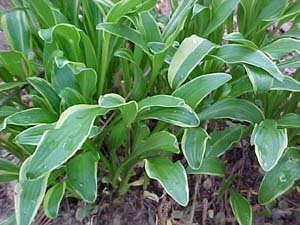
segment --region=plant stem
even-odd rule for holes
[[[122,180],[121,181],[119,188],[119,194],[122,195],[126,193],[129,187],[128,183],[131,176],[132,168],[128,169],[126,172],[125,170],[125,174]]]
[[[88,139],[86,142],[87,147],[98,153],[99,153],[100,157],[100,159],[103,163],[106,168],[110,173],[111,175],[112,173],[112,166],[108,159],[107,158],[102,152],[101,149],[99,151],[97,148],[93,143],[92,141]]]
[[[8,93],[9,94],[0,99],[0,106],[4,104],[5,103],[10,100],[16,95],[24,88],[28,85],[25,85],[21,87],[13,90]]]
[[[98,74],[98,88],[97,92],[98,96],[102,95],[104,92],[104,88],[106,80],[106,76],[109,60],[108,61],[109,53],[110,35],[105,33],[103,33],[104,38],[103,36],[104,42],[103,40],[104,45],[103,45],[100,65],[101,69],[99,70],[100,72],[100,74]]]

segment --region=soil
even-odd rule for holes
[[[159,224],[164,225],[233,225],[237,223],[231,212],[226,186],[233,188],[243,194],[251,203],[254,213],[253,225],[300,225],[300,196],[297,190],[293,189],[288,193],[278,199],[274,208],[270,211],[258,204],[257,199],[259,185],[263,175],[258,164],[253,148],[249,144],[249,140],[245,139],[240,142],[240,147],[234,148],[226,153],[221,159],[225,161],[226,167],[226,175],[224,179],[210,176],[189,176],[190,200],[189,205],[184,208],[175,203],[163,190],[161,186],[155,181],[151,181],[145,190],[142,186],[131,187],[129,191],[122,197],[118,197],[113,189],[109,186],[99,183],[99,196],[95,204],[90,205],[70,198],[64,200],[61,205],[59,217],[54,220],[50,220],[45,217],[41,208],[36,219],[34,225],[155,225]],[[7,184],[0,184],[0,222],[4,220],[7,216],[14,212],[13,203],[13,193],[14,181]],[[161,14],[168,15],[169,7],[166,0],[158,1],[159,5],[158,9]],[[0,49],[5,50],[8,48],[2,33],[0,31]],[[0,156],[6,158],[11,159],[13,158],[2,149],[0,149]],[[183,164],[187,164],[183,158],[176,158],[176,160],[181,160]],[[0,4],[4,4],[4,1],[0,0]],[[139,168],[136,169],[140,173]],[[224,188],[225,192],[221,192]]]

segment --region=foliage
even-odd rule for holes
[[[61,200],[65,195],[74,196],[88,202],[93,202],[97,199],[98,165],[102,164],[106,175],[103,179],[122,194],[126,192],[136,164],[145,161],[145,175],[160,182],[168,194],[185,207],[189,201],[189,195],[187,174],[205,174],[225,177],[224,162],[218,158],[244,137],[250,136],[258,161],[265,173],[259,192],[260,204],[268,204],[292,187],[299,178],[299,149],[293,148],[299,141],[299,79],[300,7],[296,0],[221,0],[195,0],[171,1],[172,9],[170,19],[155,13],[156,0],[89,0],[67,1],[41,0],[10,0],[11,10],[2,10],[1,23],[10,47],[10,51],[0,52],[0,116],[1,122],[0,146],[12,153],[21,163],[17,166],[5,160],[0,159],[0,183],[18,179],[15,191],[16,220],[18,225],[29,225],[43,201],[44,213],[50,218],[56,218]],[[240,193],[230,190],[230,203],[239,224],[252,224],[252,211],[249,203]],[[231,121],[224,130],[216,130],[215,120]],[[172,155],[181,153],[181,148],[188,165],[180,161],[172,162]],[[280,35],[280,28],[286,21],[292,24],[289,31]],[[284,74],[285,68],[297,68],[293,76]],[[28,100],[17,94],[21,90],[28,96]]]

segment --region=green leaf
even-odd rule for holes
[[[150,11],[156,6],[157,2],[157,0],[146,0],[142,2],[136,6],[134,10],[130,13],[130,16],[138,15],[138,14]]]
[[[102,30],[109,33],[126,39],[138,46],[142,49],[145,53],[150,54],[149,51],[147,44],[142,38],[140,33],[138,31],[128,27],[128,26],[118,23],[101,23],[97,25],[96,29],[98,30]]]
[[[165,158],[154,158],[150,159],[145,159],[145,169],[148,176],[152,179],[159,181],[159,182],[170,196],[178,203],[183,206],[187,206],[189,199],[187,176],[185,170],[180,161],[174,163]]]
[[[76,92],[81,94],[80,86],[76,78],[76,73],[74,70],[76,69],[74,64],[70,64],[65,61],[56,58],[55,61],[56,61],[53,66],[51,72],[51,77],[48,78],[51,79],[51,84],[55,90],[55,91],[61,99],[63,94],[62,93],[66,88],[70,88],[75,90]],[[72,101],[69,99],[62,99],[61,104],[63,104],[63,101],[70,102]],[[63,97],[67,97],[65,96],[63,96]],[[92,84],[91,87],[92,89]]]
[[[18,144],[34,145],[38,145],[44,132],[45,132],[54,128],[55,127],[55,123],[51,123],[53,124],[39,124],[33,127],[27,129],[22,132],[15,137],[15,142]]]
[[[201,128],[188,128],[184,130],[184,133],[182,139],[182,150],[185,157],[190,167],[196,170],[200,168],[205,154],[206,148],[206,143],[209,138],[209,136],[205,130]]]
[[[194,34],[183,41],[172,59],[168,72],[168,80],[171,88],[177,88],[187,79],[189,75],[206,56],[215,48],[214,44],[207,40],[199,37]]]
[[[133,52],[129,49],[125,48],[122,48],[118,49],[118,50],[114,52],[114,56],[115,56],[128,61],[134,64],[136,64],[136,62],[134,58]]]
[[[126,104],[126,100],[121,96],[116,94],[110,93],[112,94],[107,94],[103,96],[100,96],[98,102],[99,106],[103,108],[111,108],[118,107],[122,105]]]
[[[2,170],[0,170],[0,184],[2,183],[6,183],[12,181],[17,180],[19,176],[19,174],[14,172],[10,172]]]
[[[14,107],[5,105],[2,106],[0,106],[0,118],[6,117],[11,115],[15,113],[20,111],[21,110]]]
[[[262,48],[261,50],[265,52],[271,56],[274,60],[278,60],[282,58],[285,55],[291,52],[295,52],[300,53],[300,40],[295,39],[291,38],[281,38],[277,40],[276,40],[270,44]]]
[[[299,27],[296,26],[287,31],[281,34],[279,38],[285,38],[283,37],[290,38],[294,38],[300,40],[300,31]],[[298,12],[296,13],[299,13],[300,12],[300,8],[298,5],[297,8],[298,6],[297,10]]]
[[[250,93],[253,92],[253,89],[250,81],[248,77],[246,76],[244,76],[240,78],[231,83],[231,90],[229,94],[230,97],[238,97],[246,93]]]
[[[251,144],[255,146],[255,152],[259,162],[262,168],[266,171],[270,171],[277,164],[285,149],[288,145],[288,138],[286,129],[278,129],[276,121],[272,120],[265,120],[260,123],[255,125],[255,127],[251,136]]]
[[[180,152],[176,136],[168,132],[164,131],[157,132],[147,137],[150,132],[148,127],[140,124],[138,128],[134,131],[142,133],[135,133],[132,153],[127,156],[122,162],[118,168],[116,172],[120,173],[127,170],[143,159],[145,159],[156,156],[162,153],[173,153],[177,154]],[[115,176],[115,179],[119,178]]]
[[[74,105],[82,104],[86,104],[87,103],[86,99],[76,90],[68,87],[61,90],[60,94],[59,94],[62,100],[61,102],[61,106],[67,108]]]
[[[136,152],[150,152],[155,150],[159,150],[172,152],[175,153],[179,153],[179,150],[177,138],[172,134],[168,132],[164,131],[160,131],[151,135],[146,139],[139,142],[136,147],[133,151]]]
[[[32,77],[27,79],[28,81],[45,99],[52,107],[53,111],[59,113],[60,111],[59,107],[60,105],[60,98],[55,91],[51,85],[45,80],[41,78],[36,77]]]
[[[295,92],[300,92],[300,82],[289,76],[284,76],[282,81],[279,81],[270,76],[268,73],[261,69],[253,67],[254,66],[244,65],[245,68],[252,84],[254,92],[261,93],[268,92],[266,91],[273,90],[281,90]]]
[[[51,106],[47,103],[45,99],[36,93],[32,92],[34,93],[28,95],[29,98],[36,107],[44,108],[45,109],[52,110]]]
[[[97,74],[96,71],[94,69],[77,66],[76,69],[75,75],[76,79],[79,84],[81,92],[84,98],[89,101],[90,100],[91,100],[96,91]]]
[[[232,210],[234,215],[236,219],[240,225],[252,225],[252,209],[247,199],[246,199],[240,194],[235,191],[231,190],[230,193],[230,199],[229,199]]]
[[[214,51],[212,56],[215,57],[228,64],[247,64],[263,69],[276,79],[280,81],[282,81],[284,76],[275,64],[275,63],[270,60],[264,53],[259,50],[257,50],[250,48],[249,47],[237,44],[228,44],[222,46],[218,48]]]
[[[0,92],[8,91],[9,90],[13,89],[17,87],[21,87],[27,83],[25,82],[16,82],[18,81],[14,82],[0,84]]]
[[[293,58],[284,60],[284,61],[278,63],[277,65],[280,69],[285,68],[299,68],[300,66],[300,57],[298,56],[294,56]]]
[[[98,20],[102,13],[102,7],[100,2],[102,1],[103,3],[103,0],[95,1],[83,0],[81,1],[77,1],[79,6],[79,8],[77,5],[77,10],[83,12],[83,20],[81,21],[83,25],[84,28],[85,26],[85,31],[90,38],[92,42],[92,43],[96,44],[97,33],[95,29],[96,25],[99,21]],[[70,12],[73,14],[73,18],[79,22],[78,13]],[[68,3],[72,5],[72,1]],[[107,1],[104,2],[109,2],[112,4],[109,0]],[[107,7],[111,9],[111,6]],[[80,5],[81,2],[81,7]]]
[[[30,108],[32,109],[27,109],[13,114],[6,118],[5,119],[0,127],[0,131],[6,128],[7,125],[10,124],[21,126],[27,126],[36,125],[42,123],[49,123],[53,122],[57,120],[57,116],[53,114],[46,110],[39,108]]]
[[[166,41],[173,35],[176,36],[173,38],[176,38],[177,35],[176,35],[184,26],[184,21],[185,21],[195,2],[195,0],[186,0],[185,2],[181,2],[181,4],[177,7],[172,16],[172,17],[167,24],[164,29],[163,34],[163,40]]]
[[[64,112],[61,115],[54,129],[44,133],[40,142],[30,160],[29,163],[26,176],[31,179],[35,179],[40,177],[47,173],[52,171],[64,163],[77,152],[88,137],[93,125],[96,116],[106,114],[110,109],[103,109],[96,105],[77,105],[69,108]]]
[[[225,36],[224,39],[225,40],[241,44],[245,45],[252,48],[256,49],[258,48],[256,44],[251,41],[246,39],[240,32],[235,32],[231,33]]]
[[[29,57],[29,54],[32,50],[32,40],[33,40],[30,32],[27,19],[26,12],[22,10],[12,10],[14,11],[9,11],[2,15],[1,18],[1,24],[3,29],[5,33],[6,39],[13,50],[16,50],[20,52],[23,52],[26,57]]]
[[[223,161],[217,158],[213,158],[205,157],[203,161],[200,168],[196,170],[195,170],[188,166],[186,169],[187,174],[200,174],[216,176],[223,177],[225,176],[225,166]]]
[[[163,107],[179,107],[184,105],[185,103],[183,99],[167,95],[155,95],[157,96],[153,96],[145,98],[138,103],[138,110],[141,111],[146,110],[150,107],[156,106]]]
[[[300,172],[299,174],[300,166],[300,153],[299,149],[295,148],[288,148],[275,167],[271,171],[267,172],[262,181],[260,186],[258,199],[260,204],[265,205],[275,200],[279,196],[286,192],[287,190],[291,188],[296,180],[300,179]]]
[[[164,54],[164,61],[168,64],[170,64],[173,57],[174,56],[177,49],[173,46],[166,46],[164,43],[160,42],[148,42],[148,48],[149,46],[151,52],[157,56],[159,60],[159,55],[163,53],[167,53],[166,54],[166,55]]]
[[[73,1],[68,1],[62,2],[52,1],[52,4],[60,10],[64,16],[68,18],[69,22],[69,23],[74,24],[79,27],[80,26],[86,27],[82,24],[83,18],[79,16],[82,12],[83,16],[85,16],[85,14],[90,14],[91,12],[87,10],[81,6],[85,3],[81,3],[86,1],[82,0],[77,0]],[[95,2],[91,2],[90,4],[92,5],[94,3],[94,5],[98,4]],[[97,10],[96,13],[98,12],[100,14],[99,10]],[[93,16],[94,16],[94,14],[90,15]]]
[[[210,134],[210,138],[211,137],[208,141],[206,151],[206,157],[218,157],[225,153],[225,151],[229,149],[234,143],[238,142],[242,138],[243,130],[243,126],[241,125],[236,125],[234,126],[225,128],[225,129],[220,131],[216,131]]]
[[[39,124],[33,127],[27,129],[18,134],[15,138],[15,142],[18,144],[27,145],[38,145],[43,135],[46,131],[51,130],[55,128],[56,123],[51,123],[53,124]],[[89,134],[89,138],[91,138],[98,134],[99,132],[100,127],[93,126],[91,131]]]
[[[288,17],[297,15],[300,11],[300,5],[295,2],[289,5],[289,6],[285,8],[284,12],[282,14],[280,19],[283,19]],[[283,34],[284,36],[284,34],[289,35],[287,34],[294,31],[298,29],[296,29],[294,30],[292,29],[288,31]]]
[[[218,88],[224,84],[232,78],[231,75],[224,73],[213,73],[211,74],[203,75],[193,79],[185,84],[174,91],[172,95],[176,97],[183,98],[186,103],[194,109],[199,105],[202,100],[214,90]]]
[[[68,180],[70,184],[74,189],[78,193],[82,199],[88,202],[95,202],[97,195],[97,173],[99,156],[97,152],[88,151],[88,152],[82,153],[76,156],[68,162],[66,168]]]
[[[270,21],[270,22],[274,21],[280,17],[287,3],[287,1],[285,0],[271,0],[273,1],[268,1],[268,4],[265,4],[265,7],[263,7],[259,15],[258,16],[258,20],[261,21]]]
[[[144,141],[150,134],[150,131],[147,125],[146,126],[143,122],[139,122],[133,127],[134,131],[134,133],[132,145],[132,149],[136,149],[136,147],[139,143]]]
[[[66,88],[71,88],[80,93],[84,98],[86,102],[90,102],[93,95],[95,94],[96,90],[97,75],[95,70],[90,68],[85,68],[85,65],[81,63],[76,63],[57,57],[55,60],[55,68],[52,72],[52,83],[57,93],[61,94],[62,91]]]
[[[96,55],[95,50],[91,41],[89,37],[85,33],[85,32],[79,29],[74,25],[61,23],[63,24],[58,24],[48,29],[43,29],[39,31],[39,35],[45,42],[43,61],[45,66],[49,67],[49,63],[51,64],[54,56],[57,56],[57,51],[59,50],[63,52],[64,57],[78,65],[79,62],[85,64],[80,67],[87,67],[97,70],[98,64]],[[49,68],[46,68],[48,73]]]
[[[192,19],[193,19],[199,15],[200,14],[204,12],[202,11],[209,10],[209,8],[200,4],[196,3],[195,3],[193,7],[192,15]]]
[[[138,111],[138,105],[135,101],[131,101],[121,106],[120,105],[120,109],[123,119],[128,127],[129,125],[130,127],[131,122],[132,124],[136,118]]]
[[[15,203],[16,217],[17,225],[27,225],[31,224],[41,204],[46,191],[47,186],[48,174],[45,175],[35,180],[21,180],[15,187]]]
[[[4,171],[19,173],[19,168],[14,164],[9,161],[8,161],[4,159],[0,159],[0,170],[6,170]]]
[[[197,116],[193,110],[187,105],[186,105],[182,99],[171,96],[165,95],[159,95],[155,96],[149,97],[143,100],[138,103],[138,108],[139,106],[137,120],[154,119],[160,120],[169,123],[179,126],[184,127],[197,127],[199,124],[199,120]]]
[[[264,93],[271,89],[271,88],[273,84],[276,79],[274,79],[265,71],[259,68],[254,67],[249,65],[244,65],[244,67],[250,80],[252,84],[254,93]]]
[[[146,12],[139,14],[140,24],[141,22],[139,29],[140,30],[142,34],[144,39],[149,43],[150,42],[161,42],[162,40],[162,38],[159,27],[155,19],[150,12]]]
[[[1,69],[2,67],[6,70],[13,76],[20,77],[23,81],[27,77],[31,76],[33,72],[32,70],[32,66],[30,64],[28,60],[22,52],[16,51],[10,51],[6,52],[0,52],[0,65]]]
[[[200,120],[216,119],[223,118],[228,118],[241,121],[245,121],[250,123],[253,124],[258,123],[263,120],[264,120],[264,116],[261,110],[255,105],[252,102],[245,100],[233,98],[225,98],[225,99],[218,101],[211,106],[204,110],[198,114]]]
[[[282,128],[300,128],[300,115],[295,113],[290,113],[283,116],[277,120],[277,125]]]
[[[240,0],[225,0],[219,3],[218,3],[217,7],[213,7],[212,12],[212,16],[210,20],[207,28],[205,32],[203,33],[207,36],[214,31],[222,24],[223,24],[226,19],[232,14],[236,6],[238,5],[239,1]]]
[[[120,110],[124,121],[125,121],[127,126],[129,126],[135,119],[137,115],[138,107],[137,103],[135,101],[131,101],[127,103],[126,104],[126,100],[121,96],[116,94],[107,94],[105,95],[100,97],[98,101],[99,106],[103,107],[104,108],[115,108],[119,107]]]
[[[49,189],[46,194],[44,198],[43,207],[45,215],[49,218],[54,219],[57,217],[60,204],[64,195],[66,184],[65,182],[60,182]]]
[[[34,1],[28,1],[29,5],[29,6],[31,10],[38,20],[38,21],[42,28],[49,28],[54,26],[57,24],[62,23],[66,23],[68,22],[65,16],[58,10],[54,8],[50,2],[51,1],[43,0],[38,0]]]
[[[124,16],[134,10],[141,1],[142,0],[122,0],[113,5],[113,6],[108,13],[106,17],[106,22],[117,22]]]
[[[57,184],[58,181],[61,181],[61,178],[65,175],[65,171],[66,167],[64,166],[62,166],[50,173],[48,180],[48,186],[52,185],[52,186]]]
[[[110,151],[111,152],[115,152],[122,144],[128,136],[130,131],[130,127],[127,126],[123,120],[114,125],[111,132],[109,136],[108,143],[108,147]]]
[[[294,92],[300,92],[300,82],[294,79],[293,77],[289,76],[284,76],[283,80],[281,81],[275,80],[274,78],[273,86],[272,84],[271,90],[284,90]]]

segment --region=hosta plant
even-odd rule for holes
[[[18,181],[15,190],[16,224],[21,225],[30,225],[41,205],[48,218],[57,218],[60,203],[65,196],[75,197],[91,203],[96,201],[99,180],[105,181],[123,195],[130,187],[130,181],[137,163],[143,162],[146,176],[159,182],[170,196],[183,207],[189,204],[188,175],[201,174],[225,177],[225,166],[220,157],[236,143],[249,136],[259,164],[264,174],[259,191],[258,202],[268,206],[299,180],[300,150],[296,148],[299,140],[298,130],[300,126],[299,95],[300,37],[299,18],[300,6],[297,1],[279,0],[194,0],[170,1],[171,7],[170,17],[166,19],[155,12],[156,0],[81,0],[77,1],[27,0],[9,0],[11,8],[2,11],[0,22],[11,50],[0,52],[0,114],[1,122],[0,146],[15,156],[20,162],[16,165],[4,159],[0,159],[0,182]],[[247,199],[231,187],[229,192],[232,211],[240,225],[252,224],[252,209]],[[227,125],[223,130],[215,129],[217,121],[225,121]],[[287,22],[290,26],[289,31],[281,34],[281,26]],[[174,154],[183,154],[185,160],[172,161]],[[106,177],[98,177],[99,163],[105,171]],[[285,74],[288,68],[295,68],[293,76]]]

